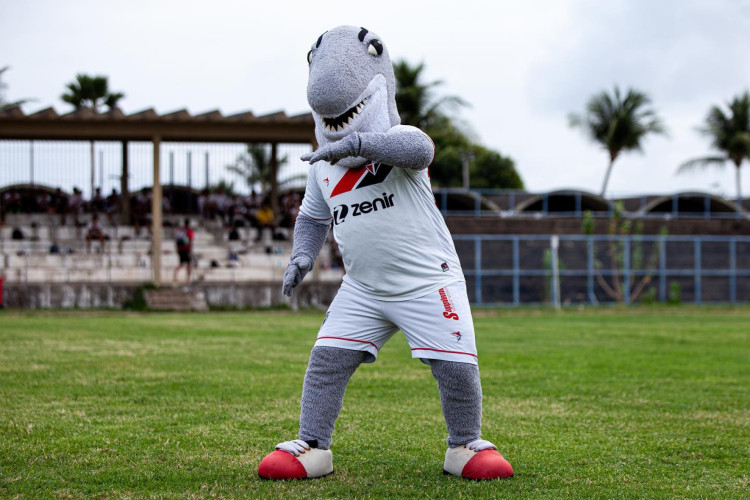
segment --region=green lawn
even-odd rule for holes
[[[410,358],[408,346],[399,334],[382,351],[376,364],[363,366],[352,379],[334,437],[334,475],[317,481],[267,482],[256,478],[257,463],[278,443],[296,436],[302,378],[322,313],[257,312],[200,314],[54,313],[2,312],[0,318],[0,498],[131,498],[276,497],[285,499],[330,497],[537,498],[750,498],[750,308],[684,308],[568,310],[558,314],[548,310],[478,310],[475,315],[484,392],[484,437],[495,442],[517,471],[513,479],[480,483],[442,476],[445,432],[436,387],[427,367]]]

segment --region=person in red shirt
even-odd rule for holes
[[[186,266],[187,276],[186,280],[189,284],[192,270],[192,253],[194,236],[194,232],[190,226],[190,220],[186,218],[184,221],[184,226],[178,231],[176,239],[177,252],[179,256],[179,264],[174,271],[173,281],[177,281],[177,276],[180,269],[184,266]]]

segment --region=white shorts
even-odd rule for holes
[[[398,330],[402,330],[410,346],[413,358],[446,360],[474,364],[478,364],[472,316],[464,282],[457,282],[418,298],[402,301],[382,301],[360,294],[344,283],[329,308],[319,332],[315,346],[325,346],[366,351],[372,355],[364,362],[374,362],[380,349]]]

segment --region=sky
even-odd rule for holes
[[[588,98],[604,90],[634,88],[649,94],[670,135],[646,138],[643,153],[625,153],[615,163],[608,191],[614,195],[703,191],[735,197],[735,167],[676,175],[677,167],[686,160],[711,154],[709,141],[697,131],[711,106],[724,104],[750,88],[750,0],[587,0],[405,1],[351,2],[191,0],[0,0],[0,66],[10,66],[4,77],[6,99],[34,98],[24,109],[27,113],[53,105],[60,113],[71,110],[59,97],[78,72],[108,75],[111,89],[127,94],[119,106],[128,114],[152,107],[161,114],[185,108],[195,114],[217,109],[226,115],[248,110],[258,115],[282,110],[291,115],[310,111],[306,100],[307,50],[323,31],[342,24],[361,25],[380,35],[393,60],[404,59],[413,64],[423,62],[427,81],[440,80],[439,94],[459,96],[471,104],[458,114],[480,143],[512,158],[528,190],[539,191],[573,188],[599,193],[609,157],[605,152],[567,124],[570,112],[583,112]],[[742,191],[750,197],[750,163],[744,163]]]

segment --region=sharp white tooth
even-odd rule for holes
[[[338,132],[344,129],[343,128],[343,127],[339,125],[339,126],[336,127],[336,132]]]
[[[363,109],[364,105],[365,104],[361,103],[357,106],[356,110],[358,114],[362,109]]]
[[[334,132],[334,130],[332,126],[328,125],[325,126],[326,131],[333,132]]]
[[[350,117],[346,124],[347,125],[351,124],[354,119],[353,115],[352,117]]]

